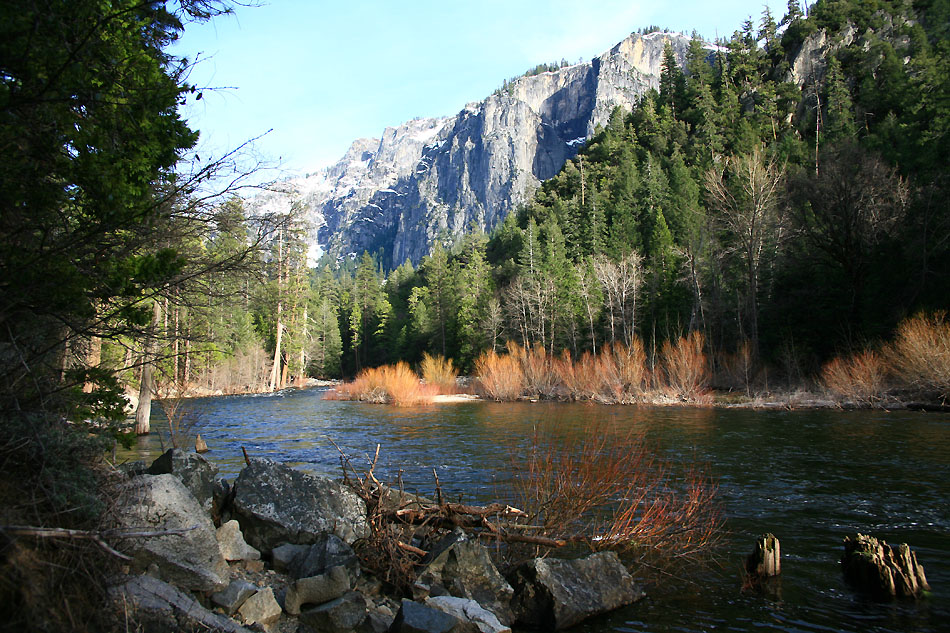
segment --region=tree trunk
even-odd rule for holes
[[[135,431],[137,435],[146,435],[150,433],[150,413],[152,396],[154,391],[153,364],[157,339],[157,331],[162,315],[161,304],[156,300],[153,304],[153,313],[150,327],[146,335],[146,346],[139,396],[139,402],[136,411]]]
[[[278,384],[278,378],[280,374],[281,346],[282,331],[283,327],[280,321],[280,303],[278,303],[278,317],[276,339],[275,351],[269,386],[269,391],[275,391]]]
[[[101,362],[102,338],[94,336],[89,339],[86,361],[87,368],[97,368]],[[86,382],[83,387],[83,393],[90,393],[95,389],[96,384],[92,382]]]

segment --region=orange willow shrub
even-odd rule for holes
[[[362,370],[352,382],[339,385],[335,391],[327,394],[326,399],[357,400],[378,403],[388,403],[398,406],[411,406],[432,403],[435,390],[421,385],[418,377],[404,361],[393,365]]]
[[[649,449],[642,436],[629,431],[612,433],[600,425],[592,424],[562,441],[550,433],[537,430],[526,455],[517,454],[512,461],[516,472],[515,503],[528,514],[527,523],[539,526],[538,535],[576,542],[585,542],[593,549],[611,549],[653,554],[663,551],[679,556],[695,554],[710,547],[716,539],[721,525],[721,514],[716,499],[716,485],[697,468],[690,466],[685,474],[675,475],[671,465],[662,461]]]
[[[434,387],[442,394],[453,394],[457,392],[457,381],[458,371],[454,368],[452,359],[446,359],[440,355],[434,356],[424,353],[420,366],[422,377],[426,384]]]
[[[945,312],[941,311],[931,314],[920,314],[905,320],[899,326],[895,340],[887,350],[886,355],[898,379],[907,386],[925,395],[936,396],[944,400],[950,399],[950,323]]]
[[[557,395],[561,382],[555,369],[553,361],[542,346],[534,346],[526,348],[522,348],[510,340],[507,344],[509,355],[519,360],[524,378],[524,391],[539,397],[552,398]]]
[[[646,367],[646,355],[641,341],[635,337],[630,345],[616,343],[604,347],[600,356],[600,361],[599,369],[603,386],[602,395],[612,394],[615,402],[626,403],[635,402],[643,398],[645,392],[644,387],[648,381],[649,373]]]
[[[482,389],[487,397],[500,401],[507,401],[516,400],[522,396],[524,389],[525,382],[521,364],[517,358],[509,354],[505,355],[498,355],[493,349],[479,356],[475,363],[475,372]]]
[[[689,402],[706,402],[710,400],[707,390],[709,378],[709,371],[707,359],[704,350],[704,338],[700,332],[692,332],[687,337],[682,337],[674,344],[667,340],[663,345],[661,355],[669,391],[677,398]]]
[[[597,371],[598,359],[587,351],[575,362],[571,357],[569,351],[564,349],[560,357],[552,359],[552,369],[566,392],[565,396],[570,399],[579,400],[593,400],[600,391],[600,378]]]
[[[886,388],[886,377],[887,371],[883,358],[873,351],[864,351],[846,359],[836,358],[824,365],[821,371],[821,380],[826,389],[841,399],[866,404],[882,401]]]

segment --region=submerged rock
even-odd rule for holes
[[[845,538],[842,566],[846,579],[858,588],[869,593],[878,598],[899,597],[917,597],[930,589],[925,576],[923,566],[918,563],[915,554],[906,543],[896,547],[890,546],[884,541],[868,535],[857,534]]]
[[[590,617],[607,612],[643,598],[643,593],[614,552],[600,552],[578,560],[543,559],[539,558],[528,562],[517,568],[510,580],[516,592],[512,603],[517,623],[545,630],[560,630],[574,625]]]
[[[245,537],[250,544],[263,552],[283,543],[312,544],[324,533],[333,533],[349,544],[368,534],[365,504],[354,492],[330,478],[302,472],[270,459],[252,458],[234,483],[233,515],[239,520]]]

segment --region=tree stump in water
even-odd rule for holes
[[[781,571],[780,553],[780,542],[773,534],[769,533],[757,539],[753,553],[746,560],[746,570],[752,580],[759,580],[779,575]]]
[[[205,453],[209,451],[206,441],[198,434],[196,438],[195,447],[195,452],[200,454]]]
[[[869,593],[878,598],[901,597],[917,597],[930,589],[926,579],[922,565],[918,564],[915,554],[906,543],[894,547],[890,546],[884,541],[867,535],[858,534],[844,538],[845,552],[841,562],[846,579],[860,589]]]

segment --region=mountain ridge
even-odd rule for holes
[[[286,212],[296,207],[304,213],[310,228],[310,245],[338,262],[358,257],[363,251],[378,253],[383,267],[392,268],[409,259],[415,265],[427,254],[436,238],[448,243],[474,225],[489,231],[511,210],[528,201],[543,180],[552,177],[600,125],[605,124],[615,107],[630,109],[643,94],[658,87],[664,48],[670,42],[679,65],[683,66],[690,38],[678,33],[656,32],[648,34],[634,33],[592,60],[529,76],[519,77],[480,101],[467,103],[456,115],[433,118],[417,118],[385,129],[380,137],[356,139],[339,162],[307,176],[280,181],[268,191],[248,201],[251,211]]]

